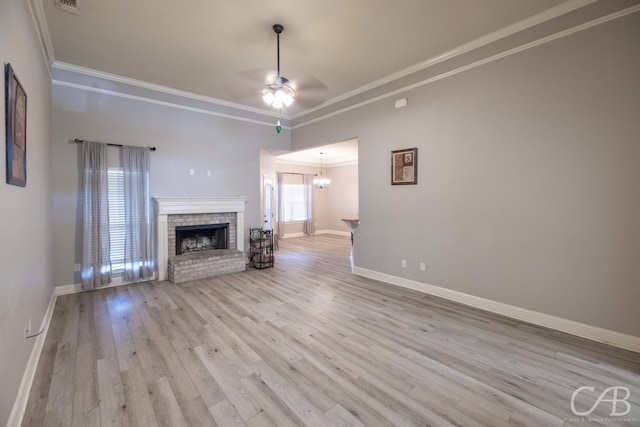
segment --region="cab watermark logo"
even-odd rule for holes
[[[630,392],[628,388],[623,386],[612,386],[607,388],[601,393],[592,407],[585,411],[581,411],[576,408],[575,401],[579,394],[589,392],[592,396],[596,391],[595,387],[589,386],[581,386],[573,392],[571,399],[571,409],[574,415],[582,417],[589,416],[604,402],[611,405],[611,410],[608,416],[615,417],[623,417],[631,412],[631,406],[628,400],[630,397]]]

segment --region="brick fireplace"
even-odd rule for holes
[[[208,198],[186,197],[157,197],[153,199],[156,216],[158,280],[169,280],[176,283],[244,270],[245,261],[244,248],[244,214],[246,198],[242,197]],[[227,224],[227,249],[216,250],[176,255],[176,227],[192,227],[207,224]]]

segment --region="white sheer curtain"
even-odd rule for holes
[[[122,162],[124,178],[125,219],[124,274],[125,281],[133,281],[150,278],[153,274],[154,268],[152,238],[149,186],[150,153],[148,148],[124,146],[122,150]]]
[[[314,174],[304,174],[303,182],[304,182],[305,205],[306,215],[306,219],[304,223],[304,231],[305,235],[311,235],[315,233],[315,221],[313,207],[313,199],[312,195],[313,189],[313,182]]]
[[[103,143],[85,141],[82,146],[82,168],[83,172],[82,181],[82,244],[83,248],[81,277],[83,289],[92,289],[109,284],[111,280],[111,272],[108,204],[107,145]]]

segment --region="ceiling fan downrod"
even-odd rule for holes
[[[280,35],[283,31],[284,29],[283,25],[279,24],[273,24],[273,29],[277,36],[277,77],[279,82],[282,83],[281,81],[280,64]]]
[[[276,34],[277,38],[277,76],[274,83],[268,84],[263,87],[261,91],[262,97],[265,103],[278,110],[281,116],[284,108],[287,107],[293,103],[296,92],[287,79],[281,75],[280,66],[280,35],[284,29],[283,25],[279,24],[274,24],[272,28]],[[282,128],[279,120],[276,126],[276,130],[279,134]]]

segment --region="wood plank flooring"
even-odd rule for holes
[[[329,235],[281,240],[274,268],[233,274],[177,285],[166,282],[150,282],[59,297],[24,417],[23,426],[404,426],[485,426],[640,425],[640,355],[497,316],[430,296],[355,276],[349,270],[349,238]],[[595,386],[595,391],[578,394],[576,409],[587,412],[607,386],[628,387],[631,412],[622,417],[611,417],[611,402],[602,401],[588,418],[571,414],[571,395],[580,386]]]

